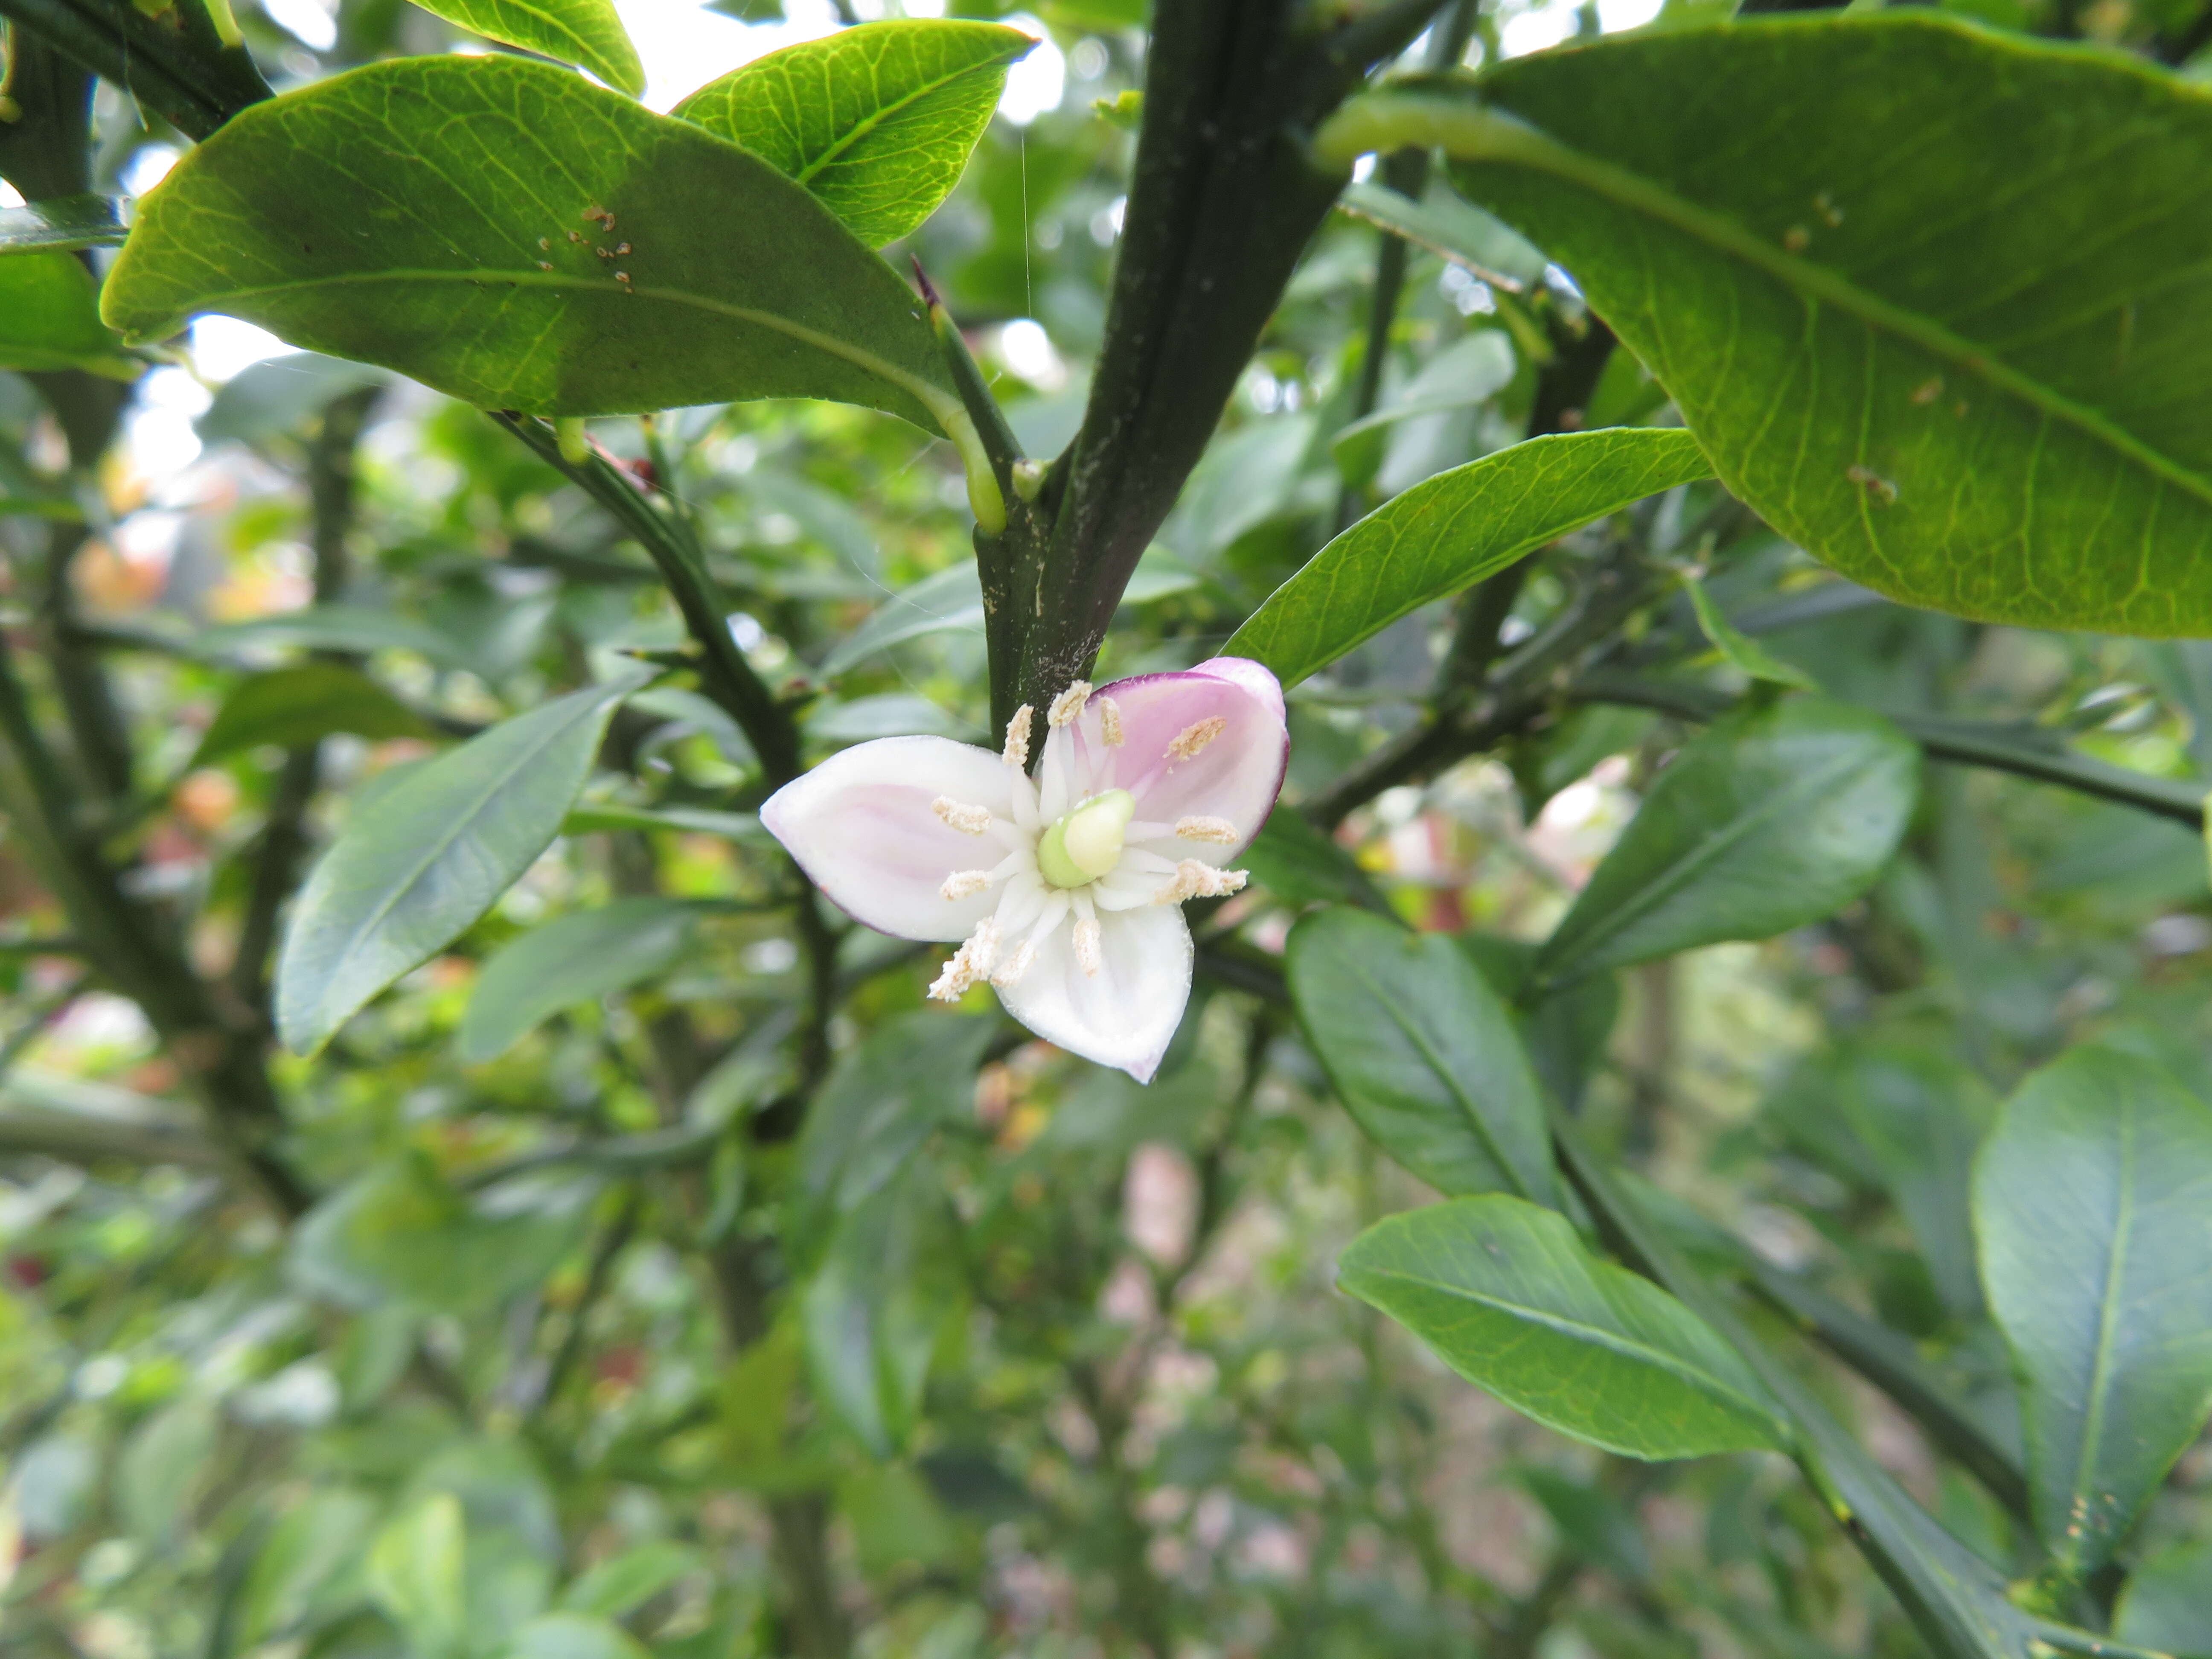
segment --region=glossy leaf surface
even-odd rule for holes
[[[0,209],[0,256],[38,251],[66,251],[122,244],[126,234],[115,198],[91,194],[42,199],[20,207]]]
[[[1865,890],[1889,860],[1917,795],[1919,754],[1888,722],[1866,711],[1812,697],[1796,697],[1751,711],[1716,726],[1686,746],[1656,781],[1620,841],[1605,859],[1539,954],[1537,973],[1555,982],[1722,940],[1765,939],[1827,915]]]
[[[927,427],[954,403],[934,340],[905,284],[804,190],[738,147],[542,64],[507,57],[395,59],[336,76],[249,109],[186,156],[149,198],[103,296],[109,322],[135,338],[161,337],[204,311],[240,316],[306,348],[382,364],[477,405],[546,416],[623,412],[741,398],[811,396],[879,407]]]
[[[1454,174],[1468,194],[1526,232],[1571,270],[1595,307],[1670,391],[1728,487],[1780,531],[1856,580],[1899,599],[1989,620],[2157,635],[2198,633],[2212,623],[2212,225],[2191,184],[2212,172],[2212,101],[2170,76],[2101,50],[2045,46],[1917,13],[1769,21],[1622,39],[1512,60],[1481,82],[1490,118]],[[1778,111],[1796,140],[1774,142]]]
[[[611,87],[635,96],[643,93],[646,76],[637,54],[611,0],[432,0],[423,9],[488,39],[586,69]]]
[[[1429,479],[1396,496],[1330,542],[1239,628],[1224,651],[1265,663],[1288,686],[1323,667],[1402,616],[1503,568],[1544,544],[1652,494],[1711,475],[1696,440],[1680,429],[1638,428],[1549,435],[1528,441]]]
[[[634,896],[563,917],[510,941],[484,964],[457,1036],[462,1060],[475,1064],[497,1057],[543,1021],[566,1008],[621,991],[664,973],[674,963],[690,939],[697,908],[678,899]]]
[[[357,814],[313,871],[295,904],[276,969],[276,1022],[283,1040],[297,1052],[314,1052],[359,1008],[475,921],[550,843],[585,781],[615,705],[650,676],[635,670],[618,680],[568,695],[496,726],[407,775]]]
[[[1340,906],[1311,914],[1294,927],[1288,949],[1286,975],[1302,1030],[1347,1109],[1370,1139],[1414,1174],[1449,1194],[1506,1191],[1545,1204],[1554,1202],[1554,1181],[1540,1088],[1510,1016],[1469,958],[1448,935],[1411,933],[1392,919]]]
[[[1973,1199],[1984,1288],[2021,1376],[2033,1505],[2044,1542],[2063,1570],[2085,1576],[2106,1562],[2175,1460],[2200,1434],[2212,1405],[2212,1273],[2207,1273],[2207,1240],[2212,1240],[2212,1110],[2153,1064],[2113,1048],[2080,1047],[2033,1076],[2005,1105],[1976,1164]]]
[[[1733,1350],[1684,1305],[1656,1286],[1591,1255],[1563,1215],[1506,1195],[1455,1200],[1391,1218],[1364,1231],[1340,1258],[1340,1286],[1405,1325],[1457,1373],[1527,1415],[1571,1437],[1625,1455],[1658,1460],[1788,1445],[1788,1435],[1760,1384]]]
[[[1027,54],[1036,42],[1018,31],[994,24],[957,20],[918,19],[867,23],[759,58],[689,95],[672,112],[751,150],[805,187],[872,246],[907,234],[930,216],[951,191],[997,105],[1009,64]]]

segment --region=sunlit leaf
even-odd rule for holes
[[[428,0],[423,8],[483,37],[586,69],[612,87],[635,96],[645,89],[644,69],[611,0]]]
[[[746,148],[806,188],[872,246],[897,240],[927,219],[951,191],[996,106],[1008,68],[1036,44],[1020,31],[988,23],[943,18],[870,22],[764,55],[691,94],[672,112]]]

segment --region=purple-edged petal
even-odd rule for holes
[[[1259,832],[1280,790],[1287,763],[1288,738],[1282,692],[1274,675],[1257,663],[1237,658],[1217,658],[1184,672],[1137,677],[1101,687],[1097,697],[1111,698],[1119,713],[1124,742],[1103,751],[1110,780],[1098,787],[1127,788],[1136,796],[1139,819],[1170,824],[1185,817],[1222,818],[1235,825],[1238,837],[1235,843],[1192,846],[1180,854],[1218,863],[1231,859]],[[1217,719],[1221,729],[1194,753],[1186,753]]]
[[[1000,1000],[1012,1016],[1039,1036],[1079,1056],[1126,1071],[1140,1083],[1150,1082],[1177,1029],[1188,1001],[1193,969],[1190,938],[1180,906],[1162,905],[1099,916],[1101,965],[1097,975],[1086,975],[1076,957],[1072,926],[1062,925],[1038,944],[1036,957],[1018,982],[1000,989]]]
[[[995,890],[948,902],[939,890],[955,871],[990,869],[1006,857],[1006,847],[994,835],[971,835],[949,827],[933,809],[939,797],[986,808],[997,818],[1011,817],[1014,775],[991,752],[939,737],[913,736],[870,741],[841,751],[777,792],[761,809],[762,820],[825,895],[857,920],[882,932],[917,940],[963,940],[998,902]]]

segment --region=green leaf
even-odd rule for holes
[[[513,939],[486,962],[457,1034],[459,1055],[465,1064],[481,1063],[499,1056],[543,1021],[566,1008],[622,991],[668,971],[688,945],[697,912],[696,907],[679,900],[655,897],[619,899],[599,909],[565,916]]]
[[[1790,1437],[1759,1382],[1734,1351],[1682,1304],[1654,1285],[1593,1255],[1560,1214],[1508,1195],[1496,1194],[1449,1201],[1388,1218],[1359,1236],[1340,1258],[1340,1286],[1405,1325],[1458,1374],[1540,1422],[1576,1439],[1625,1455],[1657,1461],[1753,1449],[1787,1449]]]
[[[558,1605],[564,1611],[614,1620],[624,1616],[701,1565],[698,1552],[684,1545],[657,1540],[636,1544],[592,1566],[562,1591]]]
[[[36,200],[20,207],[0,210],[0,256],[40,252],[67,252],[94,246],[118,246],[126,236],[117,199],[90,193]]]
[[[1920,759],[1916,747],[1879,715],[1808,696],[1745,711],[1691,741],[1660,775],[1620,842],[1602,862],[1540,953],[1536,972],[1552,984],[1723,940],[1765,939],[1826,916],[1864,891],[1887,862],[1909,819],[1917,795]]]
[[[984,611],[979,573],[973,561],[964,560],[888,597],[873,614],[825,655],[820,670],[824,677],[836,677],[896,644],[936,632],[951,630],[982,631]]]
[[[1393,920],[1341,906],[1310,914],[1292,928],[1285,974],[1302,1030],[1348,1110],[1370,1139],[1414,1174],[1447,1194],[1505,1191],[1546,1204],[1555,1202],[1555,1183],[1541,1096],[1513,1019],[1468,957],[1448,935],[1413,935]]]
[[[429,737],[434,734],[428,723],[360,671],[337,663],[313,662],[256,675],[241,682],[224,701],[189,763],[194,769],[240,751],[262,746],[301,747],[341,732],[374,739]]]
[[[302,351],[294,352],[251,365],[222,386],[208,410],[196,420],[193,429],[204,445],[231,441],[254,443],[291,433],[341,395],[370,386],[390,383],[393,376],[373,366]]]
[[[570,836],[608,830],[666,831],[714,835],[732,839],[759,838],[764,835],[755,815],[687,808],[645,809],[611,803],[594,803],[576,806],[565,816],[560,833]]]
[[[1265,663],[1287,687],[1328,665],[1402,616],[1491,574],[1553,539],[1647,495],[1711,476],[1711,469],[1688,432],[1639,428],[1547,435],[1526,441],[1424,481],[1366,516],[1323,548],[1238,629],[1224,650]]]
[[[2155,1066],[2116,1049],[2083,1046],[2033,1075],[2005,1105],[1975,1164],[1973,1202],[1984,1288],[2021,1376],[2033,1510],[2045,1544],[2061,1571],[2082,1577],[2106,1563],[2177,1457],[2201,1432],[2212,1404],[2212,1277],[2205,1273],[2206,1240],[2212,1232],[2212,1110]]]
[[[1731,623],[1717,606],[1702,580],[1686,574],[1683,579],[1702,632],[1728,664],[1753,680],[1807,690],[1818,690],[1817,684],[1802,670],[1784,662]]]
[[[880,246],[908,234],[932,214],[953,188],[996,107],[1010,64],[1026,55],[1036,42],[1019,31],[994,24],[952,20],[913,20],[868,23],[765,55],[692,93],[672,112],[750,150],[808,190],[870,246]]]
[[[610,0],[418,0],[424,9],[484,38],[585,69],[609,85],[635,98],[645,90],[645,74],[637,53]]]
[[[1389,905],[1352,854],[1291,807],[1277,805],[1259,835],[1237,859],[1255,883],[1287,905],[1302,906],[1326,903],[1351,903],[1390,915]]]
[[[552,416],[613,413],[772,396],[830,398],[884,409],[926,427],[963,416],[934,337],[906,285],[807,193],[762,161],[689,123],[659,115],[549,65],[509,56],[392,59],[331,77],[248,109],[185,156],[149,197],[104,292],[107,320],[135,339],[163,337],[196,313],[222,312],[261,325],[299,346],[382,364],[477,405]]]
[[[281,1516],[257,1553],[243,1587],[236,1616],[234,1650],[243,1654],[287,1635],[307,1620],[323,1590],[361,1556],[374,1526],[377,1506],[367,1495],[345,1486],[313,1488]]]
[[[630,1634],[605,1619],[572,1612],[556,1612],[531,1620],[516,1631],[512,1642],[501,1650],[501,1659],[647,1659],[647,1650]]]
[[[362,653],[386,649],[406,649],[443,666],[462,666],[467,647],[440,629],[414,618],[363,605],[321,605],[198,629],[185,644],[197,654],[223,657],[240,650],[277,647]]]
[[[277,966],[276,1001],[279,1034],[295,1052],[315,1053],[354,1012],[473,923],[550,843],[586,780],[614,707],[656,672],[640,668],[604,684],[575,692],[496,726],[418,769],[356,815],[311,873],[295,902]]]
[[[890,1182],[842,1216],[821,1261],[801,1293],[800,1310],[808,1358],[818,1394],[878,1459],[902,1449],[918,1420],[931,1358],[961,1303],[960,1248],[945,1207],[943,1178],[927,1160],[909,1157],[885,1173]],[[956,1080],[972,1084],[973,1062]],[[988,1029],[990,1021],[964,1022]]]
[[[431,1312],[476,1314],[538,1284],[576,1243],[597,1187],[591,1180],[521,1175],[480,1194],[464,1196],[414,1159],[378,1165],[319,1201],[292,1236],[288,1268],[295,1285],[320,1298],[362,1310],[399,1304]]]
[[[974,1074],[996,1022],[935,1012],[916,1012],[885,1022],[840,1057],[806,1119],[799,1143],[793,1233],[801,1249],[819,1235],[832,1212],[852,1211],[880,1193],[908,1163],[931,1133],[972,1103]]]
[[[1463,267],[1497,287],[1516,293],[1540,280],[1547,263],[1543,253],[1495,216],[1439,187],[1419,201],[1370,179],[1348,182],[1337,201],[1338,209]]]
[[[189,1530],[193,1498],[207,1481],[221,1425],[214,1402],[202,1396],[188,1395],[167,1405],[137,1426],[117,1460],[113,1491],[118,1510],[129,1533],[155,1548],[173,1546]]]
[[[137,367],[118,356],[118,341],[100,319],[99,288],[88,269],[70,252],[46,252],[0,256],[0,368],[35,371],[89,368],[128,377]]]
[[[465,1536],[461,1501],[449,1492],[432,1495],[384,1528],[376,1536],[368,1557],[368,1579],[372,1598],[401,1630],[418,1659],[447,1659],[460,1651],[465,1641]]]
[[[1595,308],[1671,393],[1728,488],[1783,533],[1846,574],[1897,599],[1990,621],[2155,635],[2203,633],[2212,611],[2212,221],[2197,210],[2195,183],[2212,172],[2212,101],[2172,76],[2105,50],[2039,44],[1911,10],[1877,15],[1778,19],[1620,39],[1506,61],[1480,82],[1481,110],[1461,109],[1455,180],[1567,266]],[[1780,121],[1801,141],[1773,142]]]
[[[2212,1543],[2182,1544],[2166,1550],[2132,1571],[2118,1606],[2112,1632],[2120,1640],[2139,1646],[2179,1654],[2212,1654]]]

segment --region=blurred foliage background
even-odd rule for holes
[[[185,1108],[158,1009],[87,972],[52,895],[0,843],[0,1648],[38,1659],[872,1655],[1805,1656],[1917,1652],[1885,1593],[1778,1457],[1647,1468],[1597,1457],[1493,1405],[1331,1285],[1336,1249],[1424,1192],[1356,1133],[1297,1041],[1270,963],[1298,905],[1351,892],[1502,961],[1554,922],[1688,726],[1662,709],[1595,702],[1556,708],[1492,753],[1345,805],[1339,850],[1255,863],[1255,889],[1214,916],[1184,1035],[1152,1089],[1054,1053],[998,1018],[922,1012],[935,953],[855,930],[841,941],[837,1070],[805,1128],[775,1121],[802,956],[741,733],[680,687],[633,698],[568,833],[477,927],[353,1024],[322,1060],[272,1061],[304,1201],[292,1214],[240,1184]],[[56,707],[105,685],[102,834],[179,926],[209,994],[260,996],[272,837],[310,845],[436,746],[538,702],[598,648],[678,647],[673,607],[616,526],[476,410],[216,319],[134,386],[0,374],[0,540],[21,670]],[[2202,842],[2183,823],[2002,774],[1933,766],[1907,848],[1873,894],[1832,923],[1769,943],[1698,950],[1598,986],[1542,1050],[1595,1134],[1676,1200],[1749,1239],[1797,1294],[1878,1317],[2005,1437],[2005,1363],[1966,1254],[1964,1158],[1996,1096],[2069,1042],[2101,1036],[2212,1091],[2212,920]],[[1339,213],[1310,250],[1224,427],[1122,605],[1098,678],[1198,661],[1330,534],[1373,503],[1524,434],[1543,368],[1592,338],[1571,287],[1537,270],[1515,292]],[[909,731],[984,738],[984,659],[957,458],[906,426],[842,407],[751,404],[594,424],[594,437],[696,514],[752,662],[805,707],[812,750]],[[1680,577],[1698,572],[1735,626],[1832,692],[1894,713],[2017,723],[2148,778],[2212,787],[2212,647],[2033,634],[1909,611],[1849,586],[1698,485],[1561,543],[1518,592],[1504,641],[1532,637],[1607,561],[1643,573],[1609,665],[1733,693],[1744,678],[1708,641]],[[1079,422],[1121,216],[1146,20],[1139,0],[1060,0],[1011,19],[1043,37],[949,205],[912,239],[1033,454],[1055,453]],[[1311,802],[1413,717],[1447,633],[1449,605],[1411,617],[1294,694],[1290,802]],[[453,35],[398,0],[264,0],[239,19],[279,86]],[[2018,1524],[1877,1390],[1812,1357],[1807,1374],[1917,1496],[1996,1561]],[[664,104],[720,64],[839,20],[771,0],[626,7]],[[2212,13],[2178,0],[1972,0],[1958,8],[2005,27],[2088,38],[2208,72]],[[2212,1581],[2212,1455],[2201,1444],[2167,1484],[2136,1554],[2182,1590]],[[1645,19],[1508,0],[1476,18],[1468,63]],[[104,188],[145,190],[178,147],[105,86],[96,112]],[[310,680],[257,710],[240,688],[323,664],[349,722],[303,767],[285,737]],[[1603,356],[1577,424],[1665,422],[1662,395],[1630,357]],[[1403,283],[1371,355],[1378,267]]]

